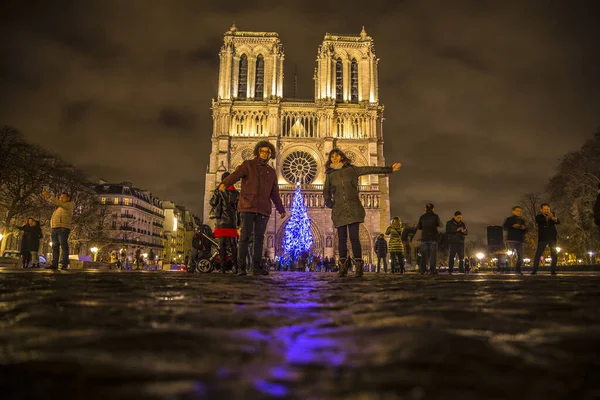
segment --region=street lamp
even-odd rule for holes
[[[96,257],[98,252],[98,248],[96,247],[92,247],[91,249],[90,247],[90,251],[93,253],[94,261],[95,263],[96,261]]]
[[[476,257],[481,261],[485,256],[484,254],[480,252],[481,253],[477,253]]]
[[[557,254],[558,253],[562,252],[561,251],[561,248],[560,247],[556,247]]]

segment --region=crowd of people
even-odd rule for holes
[[[268,269],[261,260],[264,235],[273,204],[283,219],[286,213],[279,195],[276,172],[267,162],[275,157],[275,148],[269,141],[260,141],[254,148],[254,159],[246,161],[232,173],[225,172],[211,200],[211,215],[218,222],[214,233],[220,242],[221,259],[225,259],[228,250],[231,255],[237,275],[245,275],[249,267],[254,275],[268,275]],[[361,277],[365,267],[359,235],[359,227],[366,217],[358,192],[359,176],[373,174],[390,174],[400,169],[400,162],[388,167],[355,167],[341,149],[335,148],[329,153],[326,165],[326,178],[323,191],[325,205],[332,210],[331,217],[338,234],[338,262],[320,260],[316,265],[334,265],[334,267],[321,267],[325,270],[337,269],[339,276],[347,276],[350,266],[354,265],[355,275]],[[425,212],[419,219],[412,243],[418,246],[418,265],[420,274],[437,274],[438,245],[442,223],[432,203],[426,203]],[[383,273],[387,272],[388,254],[391,264],[390,273],[405,273],[405,255],[403,227],[400,217],[394,217],[385,232],[379,235],[374,245],[377,261],[376,272],[380,272],[383,262]],[[549,246],[552,259],[551,274],[556,274],[558,236],[556,226],[561,223],[545,202],[536,218],[538,243],[531,274],[536,276],[543,252]],[[468,273],[465,262],[472,265],[473,261],[465,256],[465,241],[468,231],[461,212],[457,210],[444,227],[449,249],[448,264],[449,275],[454,273],[455,260],[458,259],[458,273]],[[515,272],[521,275],[524,257],[525,235],[529,228],[521,216],[522,208],[516,205],[512,210],[512,215],[505,219],[506,246],[517,258]],[[595,223],[600,227],[600,185],[594,212]],[[347,241],[349,237],[352,251],[352,260],[348,255]],[[241,180],[241,193],[232,185]],[[248,246],[252,237],[252,250],[249,254]],[[389,244],[384,237],[389,236]],[[236,244],[238,233],[240,240]]]
[[[267,162],[276,157],[275,147],[269,141],[259,141],[254,148],[254,158],[243,162],[233,173],[225,172],[210,201],[211,210],[210,214],[216,221],[214,236],[218,241],[221,261],[229,257],[233,264],[232,271],[239,275],[246,275],[249,268],[254,275],[268,275],[268,268],[262,261],[264,235],[273,204],[283,220],[287,214],[280,198],[276,172]],[[340,277],[347,276],[351,266],[355,267],[355,276],[363,276],[364,264],[358,228],[365,218],[365,211],[359,198],[358,183],[360,176],[375,174],[381,175],[396,172],[401,168],[400,162],[386,167],[369,166],[355,167],[341,149],[335,147],[328,156],[323,194],[326,207],[331,209],[331,218],[338,235],[338,260],[321,259],[316,263],[306,255],[305,265],[316,265],[325,270],[337,270]],[[68,242],[74,205],[68,193],[61,193],[57,199],[44,189],[42,196],[56,206],[51,218],[52,262],[45,268],[58,269],[60,260],[63,268],[69,268],[69,249]],[[420,216],[411,245],[418,245],[419,254],[418,261],[420,274],[437,274],[438,241],[442,224],[433,204],[427,202],[424,214]],[[389,253],[392,273],[405,273],[405,237],[402,220],[394,216],[384,234],[379,235],[374,245],[377,261],[376,272],[380,272],[382,263],[386,274]],[[544,250],[549,247],[551,255],[551,274],[556,274],[558,236],[556,227],[561,223],[548,204],[543,203],[535,219],[538,233],[538,241],[531,274],[536,276]],[[456,211],[445,227],[449,248],[448,273],[454,273],[455,258],[458,258],[458,273],[465,273],[465,241],[468,231],[460,211]],[[524,258],[525,236],[529,228],[522,216],[522,208],[516,205],[503,225],[506,235],[506,246],[517,258],[515,272],[521,275]],[[39,222],[30,217],[19,229],[23,231],[21,250],[24,268],[31,266],[39,266],[39,250],[42,233]],[[600,232],[600,184],[593,211],[594,221]],[[141,249],[135,253],[135,268],[141,268]],[[123,261],[123,255],[111,254],[116,263]],[[348,254],[347,241],[349,237],[352,250],[352,260]],[[234,184],[241,180],[241,193],[235,189]],[[190,258],[197,257],[197,250]],[[385,238],[386,234],[389,238],[389,244]]]

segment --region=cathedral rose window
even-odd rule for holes
[[[254,154],[253,149],[249,148],[244,148],[241,153],[242,158],[244,161],[247,160],[251,160],[255,158]]]
[[[309,153],[301,151],[295,151],[287,156],[284,161],[282,170],[284,178],[289,182],[293,184],[299,182],[303,184],[308,184],[312,183],[316,176],[317,170],[317,163],[313,157]]]

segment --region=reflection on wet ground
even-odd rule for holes
[[[0,398],[13,399],[47,398],[114,399],[252,399],[275,398],[396,399],[591,399],[600,397],[598,378],[600,334],[599,274],[523,277],[504,275],[436,276],[366,274],[363,279],[341,279],[332,274],[276,273],[266,277],[239,277],[215,274],[93,272],[0,271]]]

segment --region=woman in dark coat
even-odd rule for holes
[[[31,267],[39,267],[39,254],[40,240],[43,236],[40,224],[38,220],[32,220],[30,227],[28,242],[28,247],[30,251],[31,257]]]
[[[346,276],[348,271],[347,254],[347,239],[349,234],[356,267],[356,276],[362,276],[364,262],[362,258],[362,251],[359,236],[359,226],[364,220],[366,214],[359,197],[358,178],[363,175],[378,174],[389,174],[400,169],[401,163],[396,163],[389,167],[366,166],[362,167],[353,166],[350,161],[340,149],[334,148],[329,154],[326,166],[326,179],[323,194],[326,206],[332,209],[332,220],[338,232],[339,256],[340,265],[339,276]]]
[[[21,239],[21,248],[20,252],[22,257],[22,268],[28,268],[31,259],[30,238],[33,226],[33,218],[28,218],[27,222],[21,227],[18,227],[19,230],[23,231],[23,235]]]

